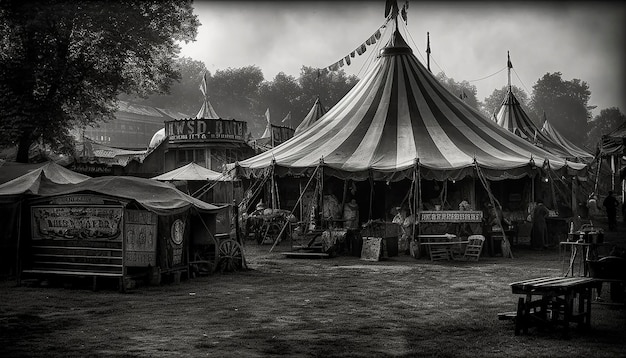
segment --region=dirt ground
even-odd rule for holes
[[[141,286],[122,294],[112,287],[91,291],[89,283],[82,285],[17,286],[14,280],[0,281],[0,357],[428,357],[626,357],[626,310],[623,306],[593,303],[590,331],[573,329],[568,339],[558,331],[530,331],[528,335],[515,335],[513,321],[498,319],[498,313],[515,310],[517,296],[512,294],[508,283],[530,278],[562,275],[563,265],[558,248],[532,252],[526,245],[513,246],[514,258],[482,257],[479,262],[452,261],[432,262],[428,259],[399,256],[378,262],[364,261],[357,257],[344,255],[327,259],[288,259],[280,253],[291,249],[286,241],[269,252],[271,245],[259,245],[250,241],[245,249],[250,270],[202,277],[156,286]],[[605,240],[626,247],[626,227],[620,223],[620,233],[606,233]],[[603,289],[602,298],[608,303],[608,289]]]

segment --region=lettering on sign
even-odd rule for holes
[[[104,200],[103,198],[91,195],[70,195],[72,196],[67,196],[55,198],[56,199],[51,200],[51,204],[59,205],[70,204],[104,204]]]
[[[90,173],[107,174],[112,173],[112,168],[110,167],[100,165],[82,164],[75,164],[70,168],[74,171],[82,173]]]
[[[183,251],[182,247],[174,247],[172,251],[173,255],[172,260],[172,265],[180,265],[182,262],[182,257]]]
[[[33,240],[44,239],[98,240],[117,241],[121,241],[123,210],[121,207],[106,206],[34,206],[31,208],[32,236]]]
[[[144,210],[126,210],[126,217],[125,219],[126,223],[149,224],[157,224],[157,214]]]
[[[143,210],[126,210],[125,221],[125,265],[137,267],[156,266],[157,229],[157,215],[151,212]]]
[[[156,260],[156,253],[147,252],[127,251],[125,254],[125,266],[145,267],[150,266],[155,266]]]
[[[420,211],[419,214],[419,221],[422,222],[482,222],[483,218],[483,214],[482,211]]]
[[[170,142],[191,141],[218,139],[224,139],[245,141],[245,134],[247,131],[247,123],[242,121],[215,119],[184,119],[186,120],[165,121],[166,135]]]
[[[383,239],[374,237],[364,237],[363,242],[361,254],[361,260],[370,261],[379,261],[382,255],[382,243]]]

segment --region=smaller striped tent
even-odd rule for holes
[[[311,109],[300,124],[295,131],[295,135],[297,135],[309,127],[325,114],[326,110],[320,100],[318,96]]]
[[[565,148],[552,140],[549,136],[542,132],[540,128],[531,120],[523,109],[520,103],[513,93],[510,86],[507,93],[496,116],[496,121],[498,125],[504,128],[529,142],[559,157],[569,159],[577,159],[577,156],[573,155]]]
[[[547,118],[544,118],[544,122],[540,131],[547,136],[554,142],[558,144],[564,148],[574,157],[581,161],[587,162],[593,160],[594,156],[585,150],[580,148],[564,137],[548,122]]]

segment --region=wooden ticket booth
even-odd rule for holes
[[[142,198],[132,199],[99,193],[75,192],[34,198],[27,202],[22,221],[23,229],[19,245],[19,273],[18,282],[27,278],[60,280],[91,279],[95,290],[97,280],[117,280],[121,291],[134,287],[136,283],[160,284],[163,278],[177,283],[183,275],[188,276],[190,240],[200,235],[194,231],[203,231],[205,236],[215,235],[215,212],[202,212],[190,203],[179,200],[186,198],[182,193],[166,191],[173,189],[164,188],[154,203]],[[168,201],[170,194],[177,199]]]

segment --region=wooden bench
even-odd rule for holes
[[[521,332],[528,333],[528,329],[533,326],[545,328],[552,328],[558,326],[563,326],[565,335],[569,335],[569,324],[573,322],[577,323],[579,327],[589,329],[591,320],[591,305],[593,289],[598,287],[598,282],[592,278],[584,277],[542,277],[511,283],[510,285],[513,294],[525,295],[525,298],[519,296],[515,318],[515,332],[517,336]]]
[[[123,262],[123,251],[121,242],[92,242],[88,245],[79,241],[61,241],[43,240],[29,247],[29,254],[24,263],[25,267],[20,274],[36,276],[61,275],[79,277],[91,277],[93,281],[93,289],[96,289],[97,278],[119,278],[119,290],[124,292],[126,274]]]

